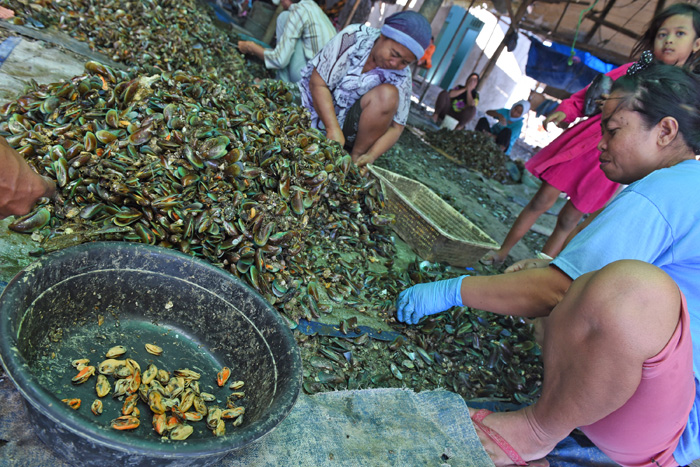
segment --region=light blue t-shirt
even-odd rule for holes
[[[686,465],[700,457],[700,441],[697,434],[700,429],[700,197],[700,161],[688,160],[669,168],[661,169],[630,185],[615,198],[586,228],[576,235],[552,263],[574,280],[583,274],[597,270],[614,261],[625,259],[636,259],[655,265],[663,270],[674,280],[686,297],[690,319],[690,328],[693,344],[694,369],[696,384],[696,397],[688,424],[673,455],[681,465]]]

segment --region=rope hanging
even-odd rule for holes
[[[580,25],[582,21],[584,15],[594,8],[598,1],[599,0],[595,0],[592,5],[585,9],[581,11],[577,24],[573,42],[571,48],[570,56],[568,60],[568,65],[571,66],[573,65],[573,58],[575,55],[575,45],[579,32]]]

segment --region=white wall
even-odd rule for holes
[[[484,112],[490,109],[508,107],[519,100],[528,98],[531,89],[535,88],[536,82],[524,74],[530,42],[524,34],[519,34],[518,45],[512,53],[504,49],[489,77],[480,87],[480,96],[479,111]],[[464,83],[471,71],[482,72],[507,31],[508,24],[497,20],[496,16],[481,7],[473,7],[469,12],[484,22],[484,26],[458,75],[457,83]],[[376,2],[367,23],[375,27],[380,27],[386,17],[396,12],[403,10],[406,0],[399,0],[394,5]],[[431,24],[433,35],[437,37],[453,3],[445,1]],[[423,0],[410,0],[409,9],[418,11]],[[506,22],[510,19],[504,16]]]
[[[513,52],[509,52],[504,48],[489,76],[480,87],[480,110],[485,110],[504,107],[508,108],[518,101],[529,97],[530,90],[535,88],[536,81],[526,76],[525,72],[530,44],[529,38],[519,33],[517,46]],[[458,82],[465,82],[468,75],[473,71],[480,73],[484,70],[489,60],[503,39],[508,28],[508,24],[498,20],[493,14],[481,8],[472,8],[470,13],[485,23],[472,50],[459,74]]]

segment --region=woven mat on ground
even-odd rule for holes
[[[398,466],[449,466],[484,467],[492,464],[479,442],[468,415],[467,406],[459,395],[443,390],[418,393],[400,389],[369,389],[357,391],[343,391],[318,394],[313,396],[301,395],[287,418],[274,430],[258,441],[229,455],[217,465],[230,466]],[[21,397],[6,376],[0,380],[0,414],[0,463],[4,466],[39,466],[62,467],[67,465],[37,438],[26,417]]]

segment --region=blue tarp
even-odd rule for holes
[[[13,50],[21,41],[20,37],[13,36],[6,39],[0,43],[0,67],[9,56]]]
[[[570,54],[570,47],[554,43],[549,47],[531,37],[531,44],[528,55],[528,61],[526,67],[526,73],[529,77],[553,87],[573,93],[585,87],[600,73],[606,73],[616,67],[616,65],[606,63],[589,53],[575,50],[572,66],[568,65]]]

